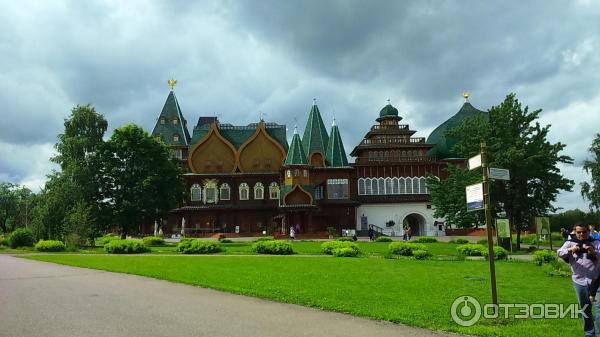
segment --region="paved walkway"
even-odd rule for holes
[[[343,336],[412,337],[457,336],[361,318],[304,307],[268,301],[137,276],[85,269],[40,262],[0,254],[0,337],[30,337],[37,336],[54,337],[119,336],[138,337],[195,336],[226,337],[230,336],[249,337]]]

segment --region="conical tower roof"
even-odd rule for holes
[[[335,118],[331,130],[326,152],[326,161],[328,166],[333,167],[344,167],[348,166],[348,162],[341,137],[338,127],[335,123]]]
[[[176,97],[173,90],[171,90],[166,100],[153,131],[152,135],[160,135],[162,141],[171,146],[188,146],[191,139],[187,126],[187,122],[182,113]],[[177,141],[174,140],[174,134],[179,136]],[[161,122],[162,119],[164,123]]]
[[[305,154],[309,155],[314,152],[318,151],[323,154],[325,153],[329,138],[318,107],[314,101],[309,114],[309,115],[302,140],[303,149]]]
[[[457,140],[446,136],[445,132],[456,127],[463,123],[467,119],[480,115],[488,116],[486,112],[477,109],[467,101],[463,105],[457,113],[433,130],[426,142],[430,144],[435,144],[435,147],[431,149],[428,153],[429,156],[436,156],[438,159],[453,158],[459,157],[451,151],[452,147],[456,144]]]
[[[303,149],[300,137],[297,132],[295,129],[291,144],[287,153],[284,163],[284,165],[307,165],[307,158],[305,153]]]

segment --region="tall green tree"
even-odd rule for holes
[[[18,227],[26,226],[30,221],[31,217],[30,208],[32,207],[33,193],[27,188],[20,185],[7,182],[0,182],[0,232],[7,233]]]
[[[163,143],[158,141],[134,123],[115,129],[110,139],[103,145],[100,157],[103,164],[99,175],[105,208],[112,216],[114,222],[120,227],[122,236],[137,231],[143,223],[150,223],[159,218],[164,218],[169,210],[176,206],[182,195],[182,183],[179,167],[174,159],[170,155],[169,148]]]
[[[552,143],[547,140],[550,125],[542,126],[537,120],[542,109],[531,111],[517,100],[514,94],[509,94],[500,105],[492,107],[486,117],[481,116],[466,120],[462,125],[448,131],[448,135],[458,140],[453,150],[466,159],[480,152],[480,144],[483,140],[487,146],[487,158],[491,167],[510,169],[511,178],[509,182],[496,181],[491,185],[492,208],[495,212],[504,209],[512,224],[517,229],[517,245],[520,246],[520,233],[531,225],[532,217],[546,214],[555,210],[552,204],[560,190],[570,191],[575,182],[562,176],[558,164],[572,164],[572,158],[560,154],[565,147],[563,143]]]
[[[474,184],[481,180],[481,176],[475,172],[463,169],[455,165],[449,165],[447,169],[449,176],[443,182],[434,176],[427,176],[427,182],[430,193],[431,201],[434,206],[434,217],[443,217],[448,222],[460,228],[469,228],[476,227],[483,222],[483,215],[479,212],[467,212],[465,194],[465,186]]]
[[[592,158],[584,161],[583,166],[584,171],[592,176],[590,182],[585,181],[581,183],[581,193],[584,199],[589,201],[590,210],[600,211],[600,161],[599,163],[600,155],[600,134],[596,134],[595,138],[590,146],[589,151],[592,155]]]

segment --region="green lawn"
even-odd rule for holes
[[[170,256],[148,255],[141,256],[75,255],[40,255],[27,258],[76,266],[135,274],[190,284],[253,296],[354,314],[437,330],[443,330],[482,336],[573,336],[582,334],[579,319],[542,319],[482,321],[468,328],[458,326],[451,319],[449,306],[460,295],[471,295],[483,302],[489,302],[488,263],[483,261],[437,261],[395,260],[379,258],[282,257],[264,256]],[[573,303],[575,299],[569,278],[548,277],[540,268],[531,263],[509,262],[497,262],[497,267],[499,299],[501,303]],[[297,242],[298,247],[308,245],[307,250],[312,249],[309,243]],[[373,244],[375,251],[379,244]]]

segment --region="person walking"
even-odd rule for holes
[[[595,336],[594,320],[596,325],[600,329],[600,300],[596,297],[590,299],[590,286],[600,275],[600,268],[598,256],[600,252],[600,241],[594,239],[590,237],[588,227],[580,223],[576,223],[574,227],[574,233],[572,238],[564,243],[562,247],[557,250],[557,255],[570,265],[572,272],[572,282],[582,313],[583,327],[585,336],[590,337]],[[592,316],[592,306],[595,307],[595,316]]]
[[[407,241],[410,241],[411,240],[411,236],[412,232],[410,225],[409,227],[408,225],[406,229]]]
[[[373,241],[374,233],[373,226],[371,225],[369,225],[368,234],[370,242],[371,241]]]
[[[291,240],[295,240],[296,232],[294,227],[292,226],[291,225],[289,234],[291,239]]]

